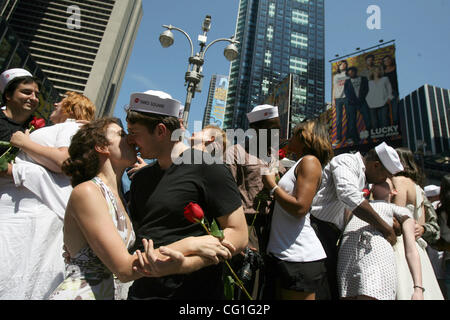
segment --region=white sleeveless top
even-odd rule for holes
[[[271,225],[270,235],[267,252],[284,261],[293,262],[308,262],[320,260],[327,257],[319,239],[310,224],[310,213],[308,212],[304,217],[300,219],[290,214],[282,208],[276,200]],[[293,196],[295,195],[296,182],[295,169],[302,159],[302,157],[295,165],[290,168],[280,180],[278,184],[284,191]]]

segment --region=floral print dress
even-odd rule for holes
[[[127,298],[128,289],[132,282],[126,283],[120,282],[95,254],[91,248],[88,246],[80,250],[76,256],[72,258],[66,268],[66,278],[55,290],[48,299],[52,300],[119,300]],[[118,231],[121,237],[128,248],[132,247],[135,241],[135,235],[133,229],[128,230],[125,214],[119,209],[116,199],[111,191],[98,176],[90,180],[99,186],[108,204],[109,212]]]

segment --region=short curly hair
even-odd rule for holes
[[[219,127],[214,125],[208,125],[204,127],[203,130],[209,130],[211,133],[211,135],[216,137],[217,139],[217,141],[221,141],[222,142],[221,147],[220,145],[222,151],[225,152],[227,148],[228,144],[226,132]]]
[[[103,118],[101,119],[95,120],[81,127],[73,137],[68,151],[69,153],[69,158],[65,160],[62,166],[62,170],[66,175],[71,177],[71,183],[73,187],[77,186],[79,184],[92,179],[97,175],[100,169],[100,165],[98,153],[95,149],[95,146],[101,146],[101,147],[109,145],[109,142],[106,136],[107,127],[113,123],[121,125],[119,119],[115,118]]]
[[[93,102],[88,98],[82,94],[71,91],[67,91],[65,94],[66,97],[61,101],[61,111],[71,119],[92,121],[95,117],[96,108]]]

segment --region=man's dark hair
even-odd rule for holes
[[[366,161],[376,161],[381,162],[379,157],[375,149],[376,148],[372,148],[372,149],[368,151],[364,158],[365,158]]]
[[[367,54],[369,55],[365,56],[365,61],[367,61],[367,59],[372,58],[375,60],[375,56],[372,54]]]
[[[277,118],[274,118],[262,120],[255,122],[249,124],[249,127],[256,130],[262,129],[266,129],[270,127],[277,126],[278,126],[280,122],[279,117],[275,117]]]
[[[19,77],[15,78],[8,83],[2,95],[2,101],[5,105],[7,101],[6,97],[9,96],[9,97],[13,95],[15,91],[20,84],[29,84],[34,82],[38,85],[38,89],[41,90],[41,82],[35,77],[25,76],[21,76],[23,77]]]
[[[145,113],[134,111],[127,110],[127,114],[126,121],[135,124],[140,124],[146,126],[149,132],[152,133],[158,124],[163,123],[172,133],[176,130],[181,128],[180,122],[178,118],[170,116],[154,114]]]
[[[357,67],[351,66],[353,67],[348,68],[346,72],[347,76],[349,74],[350,70],[353,70],[357,76],[358,72],[358,71]]]

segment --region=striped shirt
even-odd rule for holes
[[[363,195],[363,190],[366,184],[365,167],[362,157],[359,153],[353,154],[345,153],[335,157],[324,167],[322,174],[322,179],[320,188],[313,200],[310,213],[318,219],[333,223],[342,231],[344,230],[344,212],[346,208],[352,211],[362,203],[365,199]]]

